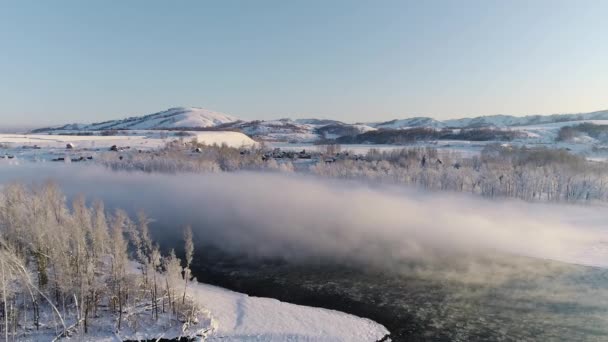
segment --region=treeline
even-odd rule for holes
[[[433,148],[407,148],[384,151],[372,149],[365,155],[356,155],[337,145],[317,146],[313,151],[305,151],[309,158],[300,163],[297,158],[281,158],[282,154],[261,145],[252,149],[241,149],[217,145],[207,146],[195,143],[173,142],[160,151],[145,153],[128,153],[121,159],[111,153],[100,158],[102,164],[118,170],[139,170],[149,172],[229,172],[242,170],[310,172],[327,177],[371,179],[391,182],[433,190],[467,192],[488,197],[509,197],[527,200],[570,201],[608,201],[608,169],[606,163],[587,161],[585,157],[560,149],[516,147],[489,143],[479,155],[464,157],[458,153],[439,151]]]
[[[432,148],[417,148],[387,151],[370,150],[362,160],[337,160],[332,163],[318,163],[310,168],[313,173],[326,177],[371,179],[409,185],[431,190],[466,192],[492,198],[507,197],[525,200],[568,201],[608,201],[608,170],[605,163],[589,162],[583,157],[563,151],[544,148],[504,147],[497,145],[488,145],[479,156],[464,158],[454,153],[440,152]]]
[[[382,144],[405,144],[419,141],[442,140],[490,141],[511,141],[517,138],[524,137],[523,133],[515,130],[484,128],[450,129],[438,129],[423,127],[412,128],[399,130],[387,129],[382,129],[363,133],[355,135],[343,136],[335,139],[335,142],[341,144],[359,144],[363,143]]]
[[[69,207],[64,196],[53,183],[32,189],[14,183],[3,188],[0,194],[0,314],[2,336],[6,340],[48,339],[78,336],[82,339],[91,332],[115,333],[119,336],[122,331],[135,332],[147,326],[154,326],[158,329],[176,329],[189,332],[204,313],[200,305],[185,293],[190,276],[189,266],[193,255],[192,234],[186,230],[186,262],[179,260],[173,251],[168,255],[162,256],[157,245],[152,241],[148,229],[149,221],[142,212],[134,221],[123,210],[117,210],[111,215],[107,214],[101,201],[89,206],[83,197],[77,197]]]
[[[268,153],[268,149],[262,144],[253,148],[249,147],[235,148],[222,144],[205,145],[194,140],[187,142],[180,140],[168,143],[164,148],[154,151],[134,151],[127,153],[108,152],[100,156],[97,160],[101,164],[116,170],[174,173],[181,172],[199,173],[204,172],[215,172],[245,170],[256,170],[293,171],[293,165],[289,163],[280,163],[273,159],[265,160],[264,155]]]

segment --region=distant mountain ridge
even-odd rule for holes
[[[376,130],[399,130],[415,128],[443,129],[448,128],[503,128],[589,120],[608,120],[608,110],[577,114],[531,115],[527,116],[495,115],[456,119],[439,120],[428,117],[416,117],[379,122],[362,123],[352,124],[330,119],[302,119],[254,120],[248,121],[239,119],[230,115],[201,108],[191,107],[175,107],[167,110],[151,114],[90,124],[72,124],[56,127],[39,129],[34,131],[38,133],[47,132],[127,130],[230,130],[242,132],[257,140],[296,142],[315,142],[336,139],[342,137],[350,137]]]
[[[419,127],[442,128],[470,128],[493,127],[501,128],[505,127],[522,126],[563,122],[570,121],[595,120],[608,120],[608,110],[604,110],[589,113],[571,114],[535,115],[522,116],[502,115],[493,115],[468,118],[442,120],[438,120],[428,117],[417,117],[400,120],[394,120],[377,123],[370,123],[369,125],[376,128],[395,129],[399,129]]]

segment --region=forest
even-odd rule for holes
[[[115,170],[138,170],[148,172],[220,172],[251,171],[294,172],[310,173],[322,177],[379,181],[436,191],[464,192],[491,198],[515,198],[528,201],[577,202],[608,201],[608,168],[606,162],[591,161],[582,156],[563,149],[487,144],[478,155],[464,156],[460,153],[428,147],[408,147],[386,151],[371,149],[364,155],[355,155],[339,145],[317,146],[316,150],[306,151],[311,159],[298,159],[298,153],[278,153],[263,145],[250,149],[213,145],[205,145],[193,141],[185,143],[173,141],[160,151],[145,153],[130,152],[117,157],[115,153],[107,153],[97,161]]]
[[[134,220],[120,209],[110,214],[105,211],[103,202],[96,201],[89,206],[84,197],[78,197],[70,205],[56,185],[50,183],[37,187],[28,187],[18,184],[6,185],[0,193],[0,331],[4,340],[13,341],[28,339],[54,340],[66,337],[84,338],[101,334],[113,334],[119,338],[152,329],[160,331],[174,330],[187,335],[203,334],[212,319],[199,303],[188,295],[188,284],[191,279],[189,267],[194,253],[191,229],[184,229],[184,260],[180,260],[173,250],[163,256],[151,237],[148,228],[149,220],[142,211]]]

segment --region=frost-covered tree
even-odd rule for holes
[[[114,216],[111,226],[111,236],[112,246],[111,250],[112,290],[112,306],[116,312],[118,309],[118,329],[120,330],[122,322],[123,308],[126,298],[127,287],[126,278],[126,270],[128,261],[127,246],[128,246],[124,236],[125,232],[125,227],[130,227],[130,221],[125,212],[121,210],[117,210]]]
[[[193,258],[194,248],[192,232],[191,227],[187,226],[184,231],[184,244],[185,258],[184,279],[184,287],[182,303],[185,303],[186,296],[187,284],[190,278],[190,266],[192,262]]]
[[[0,322],[0,332],[4,338],[8,337],[15,340],[36,340],[36,332],[54,335],[59,338],[71,336],[76,339],[86,339],[92,325],[107,323],[109,314],[118,332],[124,329],[137,330],[143,321],[158,320],[165,314],[164,303],[168,297],[171,325],[189,327],[202,311],[194,299],[184,295],[182,300],[176,301],[177,290],[182,279],[180,261],[173,253],[164,259],[158,247],[153,241],[148,229],[149,219],[141,212],[134,223],[125,211],[117,209],[113,215],[107,215],[101,201],[89,206],[83,197],[77,197],[68,205],[65,197],[55,184],[50,183],[41,187],[27,188],[18,184],[9,184],[0,189]],[[133,266],[138,263],[144,275],[138,275]]]

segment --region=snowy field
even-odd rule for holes
[[[164,133],[156,131],[128,131],[132,134],[124,135],[101,136],[97,135],[57,135],[35,134],[0,134],[0,144],[10,144],[12,148],[24,147],[32,147],[37,146],[43,148],[65,148],[68,143],[74,144],[75,147],[91,149],[109,147],[113,145],[124,146],[129,146],[133,148],[155,148],[163,146],[167,142],[176,139],[182,138],[185,140],[197,139],[199,142],[209,144],[220,144],[225,143],[230,146],[237,147],[251,145],[256,143],[245,135],[237,132],[223,132],[219,131],[199,132],[184,132],[188,135],[182,136],[171,133]]]
[[[195,139],[199,142],[209,145],[216,144],[225,144],[232,147],[250,147],[257,143],[242,133],[217,131],[201,132],[186,132],[187,136],[181,136],[173,132],[147,131],[128,131],[128,135],[101,136],[97,135],[58,135],[36,134],[0,134],[0,157],[31,161],[47,161],[56,157],[94,156],[99,152],[105,152],[115,145],[119,148],[126,148],[136,150],[151,150],[161,148],[169,142],[181,139],[188,141]]]

